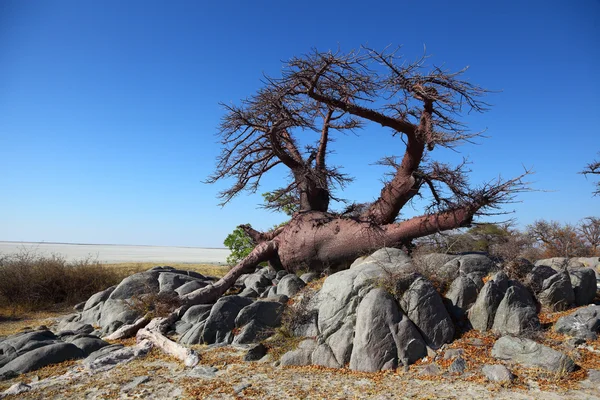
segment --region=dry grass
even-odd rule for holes
[[[59,255],[41,255],[25,249],[16,254],[0,256],[0,309],[9,309],[12,315],[32,311],[53,309],[58,306],[66,307],[85,300],[95,293],[121,281],[125,276],[118,271],[107,268],[98,262],[88,259],[72,262]]]
[[[58,308],[53,310],[37,311],[32,311],[20,314],[19,315],[13,314],[13,309],[0,309],[0,336],[8,336],[28,329],[29,328],[35,328],[41,325],[49,326],[53,324],[55,319],[70,312],[71,308]]]

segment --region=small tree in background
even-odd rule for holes
[[[583,171],[579,172],[587,176],[588,174],[595,175],[600,175],[600,161],[598,161],[594,160],[594,161],[588,164]],[[599,180],[596,184],[596,190],[592,194],[596,195],[600,196],[600,182]]]

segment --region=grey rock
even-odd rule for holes
[[[327,342],[339,365],[345,365],[350,362],[353,347],[355,323],[354,319],[350,319],[339,329],[327,338]]]
[[[579,309],[568,315],[562,317],[558,319],[554,326],[554,331],[585,340],[593,340],[597,339],[597,334],[600,329],[600,305],[591,305]]]
[[[280,360],[280,366],[302,366],[311,364],[311,356],[317,345],[315,341],[311,339],[307,339],[300,343],[297,349],[288,352],[283,355]]]
[[[77,304],[73,307],[74,310],[78,312],[82,312],[85,306],[86,302],[81,302]]]
[[[350,361],[350,369],[359,371],[372,372],[388,369],[396,369],[399,363],[398,359],[413,358],[408,362],[413,362],[426,355],[425,343],[415,326],[401,312],[395,300],[391,295],[380,288],[375,288],[366,295],[360,304],[357,311],[355,336]],[[417,354],[411,354],[415,349],[420,351],[416,351]],[[336,359],[332,351],[331,356]]]
[[[0,398],[2,398],[6,396],[13,395],[13,396],[21,394],[31,390],[31,386],[28,385],[21,382],[18,382],[9,387],[8,389],[0,394]]]
[[[68,343],[56,343],[32,350],[12,360],[0,369],[0,374],[10,371],[20,374],[32,371],[54,363],[59,363],[67,360],[83,358],[84,354],[79,348],[72,344]]]
[[[90,371],[95,372],[108,370],[123,362],[127,362],[145,355],[151,350],[153,344],[148,341],[143,341],[134,346],[123,347],[115,349],[111,346],[107,346],[93,353],[84,360],[84,366]]]
[[[279,295],[275,294],[277,295],[267,296],[265,300],[268,301],[273,301],[285,304],[288,302],[289,298],[288,296],[284,295]]]
[[[448,283],[454,280],[460,275],[467,275],[472,273],[476,273],[484,276],[496,271],[498,271],[499,268],[494,261],[484,254],[466,254],[462,255],[456,256],[447,262],[436,271],[436,275]]]
[[[238,334],[234,337],[233,342],[235,344],[246,344],[255,343],[265,339],[272,335],[274,331],[273,327],[265,325],[260,322],[256,320],[251,320],[249,323],[245,324]]]
[[[591,369],[587,371],[587,379],[584,380],[580,382],[581,386],[591,389],[597,389],[599,384],[600,384],[600,370],[597,370]]]
[[[254,290],[254,291],[258,293],[262,293],[264,289],[272,285],[271,279],[263,274],[259,273],[255,273],[245,277],[244,284],[246,288],[250,288]]]
[[[282,278],[277,286],[277,294],[282,294],[287,296],[292,297],[298,293],[306,284],[306,283],[294,274],[288,274]]]
[[[192,324],[196,324],[203,321],[208,317],[213,306],[211,305],[196,305],[189,308],[184,314],[181,318],[182,321]]]
[[[423,278],[419,278],[414,281],[403,295],[400,301],[400,305],[406,313],[408,317],[417,327],[426,343],[434,349],[437,349],[445,343],[450,343],[454,336],[454,325],[443,303],[441,297],[430,282]]]
[[[311,364],[331,368],[340,368],[343,366],[337,360],[331,348],[326,343],[322,343],[314,350],[311,356]]]
[[[485,377],[490,381],[500,383],[513,381],[515,377],[508,368],[502,365],[484,365],[482,368],[482,372]]]
[[[195,324],[184,333],[182,335],[179,340],[179,343],[188,345],[199,344],[203,343],[202,336],[206,322],[207,321],[203,321]]]
[[[259,360],[263,357],[264,357],[267,352],[267,348],[261,343],[259,343],[249,348],[244,357],[244,361],[255,361]]]
[[[465,315],[467,311],[476,300],[478,293],[478,284],[468,276],[460,276],[454,280],[450,286],[445,296],[450,314],[457,320],[461,320]]]
[[[275,278],[278,280],[279,280],[285,276],[289,274],[290,273],[284,270],[279,270],[281,271],[277,271]]]
[[[93,336],[82,336],[78,335],[73,339],[68,342],[73,344],[82,350],[85,356],[87,356],[96,351],[104,347],[109,345],[109,343],[97,337]]]
[[[115,285],[93,295],[86,301],[83,311],[88,310],[94,307],[107,300],[111,293],[114,291],[117,286]]]
[[[538,265],[534,267],[530,273],[528,273],[525,279],[525,285],[532,289],[532,290],[536,295],[543,290],[543,285],[544,281],[557,273],[557,271],[552,268],[548,266],[542,265]]]
[[[236,317],[235,324],[236,327],[241,327],[253,320],[265,326],[276,327],[280,325],[282,313],[285,307],[282,303],[269,301],[257,301],[243,308]]]
[[[233,387],[234,392],[236,395],[241,393],[246,389],[252,386],[250,383],[242,383]]]
[[[219,299],[212,308],[208,318],[207,318],[201,338],[203,342],[208,344],[217,343],[222,343],[229,339],[227,335],[235,328],[235,320],[239,312],[246,306],[252,303],[251,299],[246,298],[233,295],[235,296],[226,296]]]
[[[198,279],[187,275],[177,273],[169,272],[161,272],[158,277],[159,288],[159,292],[172,292],[180,287],[185,284],[194,281],[198,281]]]
[[[146,271],[144,272],[137,273],[126,278],[121,281],[110,295],[109,299],[117,300],[118,299],[122,300],[129,299],[135,296],[151,293],[159,293],[159,285],[158,278],[161,272],[155,271]]]
[[[239,296],[243,297],[254,298],[258,298],[259,296],[259,295],[254,289],[250,288],[245,288],[241,293],[240,291]]]
[[[263,298],[269,298],[277,296],[277,287],[275,286],[271,286],[267,291],[263,292]]]
[[[568,272],[564,271],[556,274],[544,280],[542,287],[542,291],[538,294],[538,298],[541,304],[555,311],[563,311],[571,307],[575,301],[575,295],[571,284],[571,280]]]
[[[419,375],[424,376],[433,376],[440,375],[442,371],[440,367],[435,363],[431,363],[421,368],[419,372]]]
[[[582,268],[584,269],[570,270],[569,272],[571,283],[575,296],[575,305],[580,306],[591,304],[596,296],[597,290],[597,284],[596,275],[593,269],[589,268]]]
[[[497,309],[504,296],[509,284],[507,275],[503,272],[497,272],[494,277],[485,284],[478,295],[477,299],[468,312],[468,318],[473,328],[479,331],[486,331],[492,328]]]
[[[464,373],[467,367],[466,361],[461,357],[459,356],[453,361],[449,367],[448,371],[451,373],[460,374]]]
[[[192,328],[193,324],[180,320],[175,323],[175,331],[177,335],[182,335],[190,329]]]
[[[27,343],[18,350],[17,355],[18,356],[39,348],[53,344],[59,343],[63,343],[59,340],[48,340],[46,341],[31,341]]]
[[[93,362],[97,359],[102,357],[114,351],[121,350],[124,346],[120,344],[112,344],[114,345],[109,345],[102,348],[88,355],[84,361],[84,364],[89,364]]]
[[[203,281],[198,280],[194,280],[185,283],[177,288],[175,291],[179,296],[183,296],[192,292],[198,289],[200,289],[208,285],[208,283]]]
[[[444,360],[447,360],[456,358],[463,355],[464,353],[464,349],[457,348],[459,349],[449,349],[445,351],[444,356]]]
[[[571,358],[562,353],[529,339],[510,337],[512,336],[504,336],[497,340],[492,349],[492,357],[503,360],[515,362],[526,367],[539,367],[552,372],[572,372],[575,368],[575,364]]]
[[[514,282],[512,286],[508,288],[496,312],[492,329],[493,331],[502,335],[520,335],[525,333],[537,331],[541,329],[541,325],[538,318],[536,310],[536,305],[531,295],[525,287]]]
[[[128,392],[136,388],[140,385],[149,381],[151,379],[147,376],[140,376],[135,378],[131,381],[122,387],[121,390],[123,392]]]
[[[384,247],[384,248],[379,249],[364,259],[363,262],[367,263],[372,262],[382,264],[403,265],[409,263],[412,261],[408,255],[401,249]]]
[[[309,283],[313,281],[318,280],[320,276],[320,274],[316,272],[309,272],[302,274],[300,277],[301,280],[308,284]]]
[[[198,365],[197,366],[187,372],[186,376],[193,378],[215,378],[218,371],[218,369],[214,367],[210,366],[206,366]]]
[[[62,329],[65,331],[69,331],[76,335],[79,334],[89,334],[94,331],[94,329],[92,325],[86,323],[78,322],[70,322],[64,325],[63,325]],[[62,332],[58,334],[60,337]]]

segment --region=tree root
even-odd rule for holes
[[[165,353],[184,362],[184,365],[188,367],[193,367],[199,363],[199,356],[196,352],[177,343],[171,340],[160,331],[166,326],[168,326],[165,322],[169,317],[166,318],[155,318],[145,327],[141,329],[137,332],[136,338],[138,342],[145,340],[150,341],[155,346],[160,349]]]

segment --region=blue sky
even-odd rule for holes
[[[425,44],[434,62],[455,70],[470,65],[466,77],[472,82],[500,92],[487,97],[494,108],[484,115],[470,115],[465,119],[473,130],[487,129],[488,139],[460,148],[461,154],[433,151],[441,160],[456,160],[462,155],[470,157],[473,183],[519,174],[525,166],[535,170],[534,187],[543,191],[520,195],[521,203],[509,206],[521,227],[540,218],[571,222],[599,213],[600,198],[591,196],[594,181],[576,174],[600,152],[600,77],[600,1],[427,1],[360,1],[252,1],[41,1],[0,0],[0,240],[221,247],[225,236],[240,222],[264,229],[284,220],[284,216],[259,209],[260,195],[241,195],[222,209],[215,195],[228,183],[209,185],[201,183],[212,172],[219,149],[215,135],[223,111],[218,102],[236,102],[260,89],[262,73],[278,76],[284,60],[315,48],[348,50],[366,44],[375,48],[401,44],[408,60],[421,55]],[[334,161],[357,180],[340,196],[359,201],[373,200],[380,191],[381,169],[369,165],[384,155],[403,152],[401,141],[378,129],[367,127],[357,135],[337,138]],[[279,172],[265,181],[264,192],[278,187]]]

